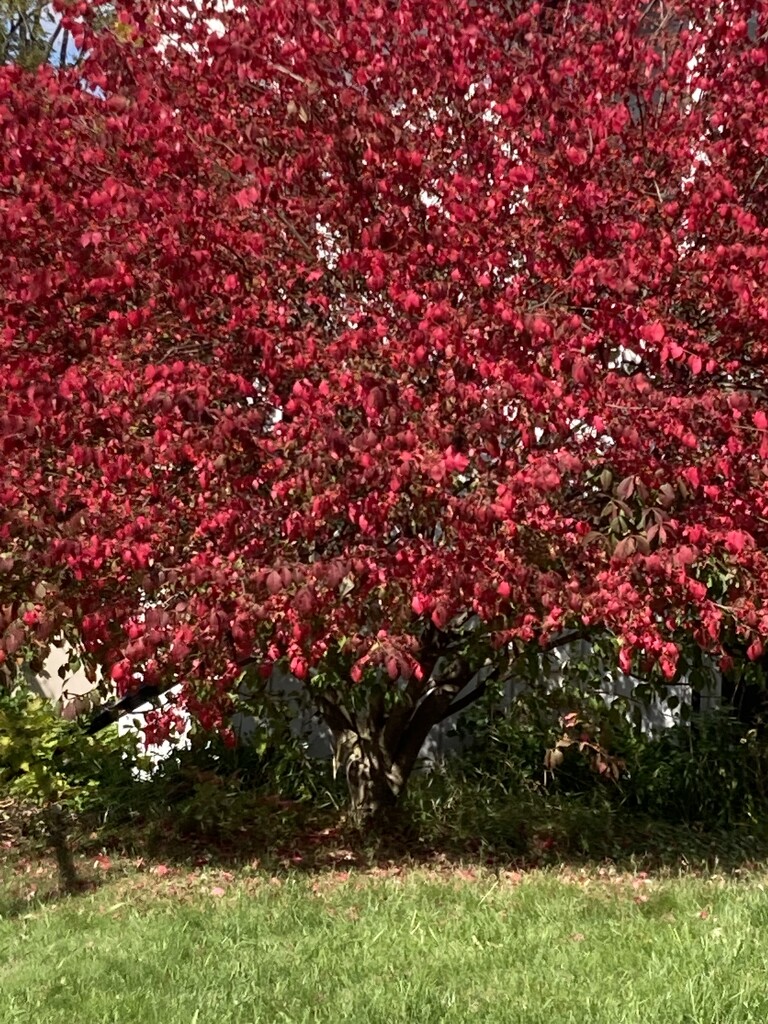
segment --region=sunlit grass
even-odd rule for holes
[[[744,881],[602,877],[595,874],[497,873],[454,868],[268,875],[246,869],[234,874],[177,868],[158,875],[141,871],[116,876],[88,895],[30,907],[0,921],[0,1022],[159,1024],[314,1022],[373,1024],[467,1022],[631,1024],[722,1024],[768,1020],[768,901],[759,875]]]

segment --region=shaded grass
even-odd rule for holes
[[[96,892],[52,906],[35,905],[21,919],[0,921],[0,1022],[51,1024],[74,1020],[128,1024],[202,1024],[206,1022],[364,1022],[370,1024],[513,1021],[528,1024],[590,1020],[594,1024],[684,1024],[725,1024],[768,1020],[768,992],[766,988],[768,907],[760,875],[747,882],[696,879],[660,880],[603,873],[500,872],[395,868],[270,877],[257,869],[235,873],[179,870],[160,875],[131,871],[111,877]]]
[[[78,864],[101,856],[198,867],[207,865],[235,869],[257,861],[268,872],[290,869],[309,872],[349,866],[362,869],[393,862],[432,866],[437,862],[529,869],[565,865],[590,869],[609,863],[620,871],[648,871],[665,876],[718,873],[739,875],[762,870],[768,863],[768,821],[755,821],[712,830],[693,824],[670,824],[613,807],[598,794],[550,795],[526,790],[510,795],[479,785],[447,785],[439,778],[417,779],[398,818],[390,822],[386,833],[362,834],[347,825],[338,810],[242,788],[224,777],[184,793],[181,802],[170,798],[164,786],[144,785],[135,793],[130,789],[99,813],[72,814],[69,843]],[[49,848],[39,815],[9,840],[0,835],[0,859],[35,861]]]
[[[430,773],[417,773],[411,782],[398,822],[389,821],[385,835],[360,835],[345,826],[343,812],[346,794],[326,763],[273,751],[269,757],[244,747],[231,751],[212,740],[167,760],[150,780],[139,782],[131,777],[131,762],[121,760],[68,804],[70,843],[73,854],[89,858],[102,854],[176,863],[209,863],[237,867],[257,859],[271,871],[292,867],[312,871],[348,862],[360,868],[394,859],[431,864],[439,856],[458,863],[466,861],[530,867],[611,863],[623,870],[649,870],[666,874],[752,871],[768,863],[768,817],[747,807],[724,828],[718,816],[683,822],[675,814],[651,818],[617,786],[601,784],[585,766],[586,777],[544,787],[539,778],[543,739],[521,720],[508,719],[501,733],[487,732],[491,750],[476,750],[471,759],[452,759]],[[51,845],[39,814],[19,813],[0,798],[0,858],[5,841],[33,857]],[[707,769],[696,762],[698,773],[683,786],[693,799]]]

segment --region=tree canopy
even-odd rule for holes
[[[78,50],[73,44],[71,33],[61,22],[60,14],[49,0],[0,0],[0,64],[13,63],[32,70],[43,63],[50,62],[59,67],[74,63],[78,56]]]
[[[0,658],[73,630],[92,665],[104,665],[119,689],[182,680],[187,705],[206,726],[221,726],[244,663],[285,664],[313,695],[354,763],[362,799],[379,803],[402,788],[424,735],[488,656],[499,666],[525,645],[547,646],[567,629],[615,636],[620,665],[676,675],[680,646],[692,642],[718,657],[734,635],[758,658],[768,626],[768,406],[766,402],[768,67],[764,3],[481,0],[266,0],[238,3],[119,3],[106,29],[91,23],[98,6],[60,2],[64,26],[88,55],[76,70],[0,68],[0,440],[3,468],[0,478]]]

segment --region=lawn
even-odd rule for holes
[[[763,876],[662,879],[592,870],[512,872],[446,866],[315,872],[286,871],[275,877],[256,867],[229,872],[190,867],[119,867],[102,864],[102,884],[87,894],[51,902],[6,903],[0,927],[0,1023],[71,1024],[204,1024],[302,1022],[377,1024],[441,1024],[475,1022],[629,1024],[724,1024],[768,1021],[768,907]]]

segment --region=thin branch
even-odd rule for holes
[[[319,695],[317,699],[327,723],[333,732],[340,733],[347,731],[358,732],[357,724],[355,716],[347,711],[345,707],[338,702],[338,694],[330,686],[324,693]]]
[[[288,76],[298,82],[306,86],[310,85],[309,84],[308,80],[285,66],[276,62],[267,62],[269,66],[279,72]]]
[[[65,29],[63,34],[59,60],[59,66],[60,68],[65,66],[66,54],[69,42],[69,30]]]
[[[10,26],[5,36],[2,54],[0,54],[0,63],[5,64],[8,60],[8,56],[12,39],[19,28],[22,20],[22,15],[20,14],[16,22]]]
[[[115,702],[99,707],[86,728],[87,735],[93,735],[101,731],[128,714],[134,711],[143,704],[149,703],[155,706],[160,697],[175,684],[169,681],[163,689],[156,686],[144,686]]]
[[[60,21],[55,30],[51,36],[49,42],[45,55],[44,62],[48,63],[50,60],[53,52],[54,46],[63,27]]]
[[[439,724],[449,718],[463,710],[484,696],[487,691],[487,686],[488,680],[484,680],[475,688],[462,698],[450,704],[443,715],[435,724]]]

